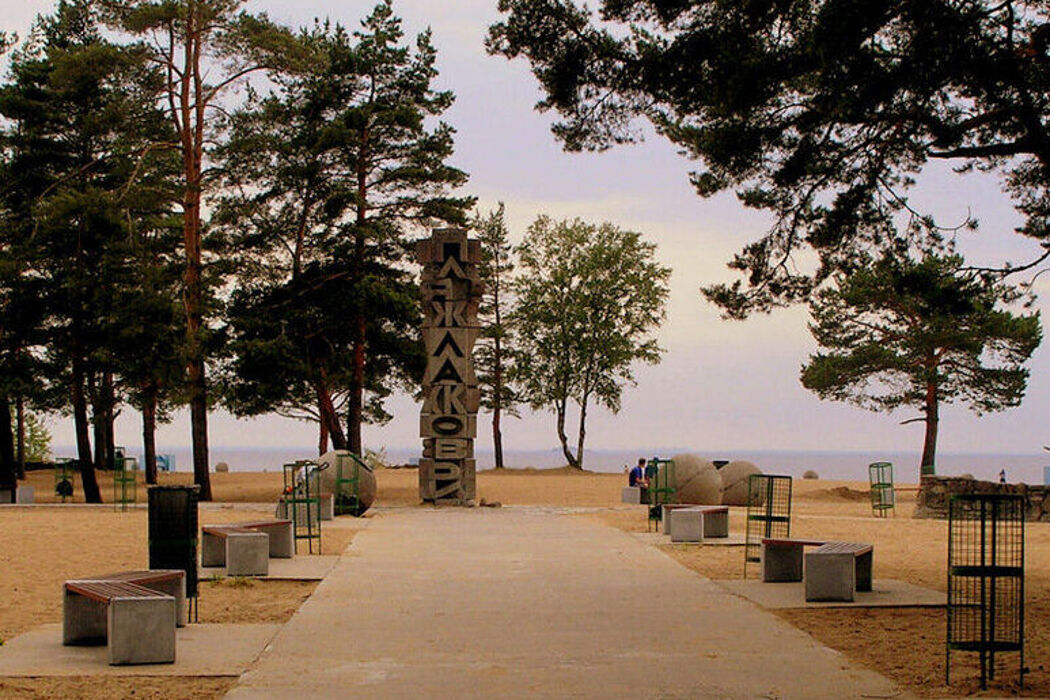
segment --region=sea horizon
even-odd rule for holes
[[[709,460],[744,460],[752,462],[765,473],[779,473],[799,477],[809,470],[815,471],[821,479],[867,481],[869,463],[889,460],[894,466],[895,480],[902,483],[918,482],[920,452],[915,451],[854,450],[850,451],[726,449],[710,450],[672,447],[636,449],[589,449],[585,451],[584,468],[589,471],[604,473],[620,473],[641,458],[669,458],[682,453],[697,454]],[[1050,452],[1013,453],[943,452],[938,455],[936,474],[946,476],[969,474],[978,479],[997,481],[1000,470],[1006,471],[1008,481],[1017,483],[1044,484],[1044,467],[1050,467]],[[212,469],[220,462],[226,462],[230,471],[279,471],[284,463],[316,457],[316,448],[290,446],[282,447],[226,446],[210,446],[209,457]],[[504,450],[505,467],[546,469],[562,467],[567,463],[559,447],[539,450]],[[383,448],[388,465],[417,465],[421,450],[413,447]],[[190,446],[158,447],[158,454],[175,456],[175,471],[190,471],[192,462]],[[492,449],[476,449],[477,469],[483,470],[495,467]],[[51,451],[56,457],[76,454],[72,446],[55,446]],[[143,462],[142,452],[132,447],[125,452]]]

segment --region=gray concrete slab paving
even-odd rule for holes
[[[417,509],[382,513],[360,534],[327,578],[273,640],[255,666],[230,691],[228,698],[412,698],[548,697],[571,698],[815,698],[904,697],[888,679],[857,667],[805,634],[685,568],[635,537],[590,520],[525,509]]]
[[[792,582],[765,583],[755,580],[735,580],[715,581],[719,586],[767,609],[802,608],[857,608],[880,607],[942,607],[946,605],[946,594],[897,580],[889,579],[873,579],[871,591],[856,591],[854,602],[842,601],[806,602],[804,582]]]
[[[331,571],[339,559],[338,555],[308,555],[304,554],[288,558],[268,558],[268,573],[263,576],[252,576],[251,578],[261,580],[297,580],[304,581],[323,580]],[[228,575],[225,567],[199,567],[199,577],[202,581],[213,577],[224,577]]]
[[[276,624],[192,624],[176,630],[175,662],[170,664],[150,664],[131,666],[109,666],[106,646],[62,646],[62,623],[50,623],[38,627],[5,642],[0,648],[0,676],[91,676],[95,675],[132,676],[138,675],[159,676],[239,676],[248,669],[281,627]]]

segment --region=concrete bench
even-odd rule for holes
[[[135,570],[112,573],[91,577],[91,580],[112,581],[122,581],[138,585],[156,592],[174,597],[176,601],[176,627],[185,626],[187,617],[186,612],[186,572],[181,569],[153,569],[151,570]]]
[[[797,582],[803,580],[804,547],[818,547],[824,545],[825,541],[784,538],[762,538],[761,543],[760,566],[763,582]]]
[[[242,528],[235,526],[204,526],[202,532],[201,565],[205,567],[214,566],[225,566],[227,575],[232,576],[263,576],[268,574],[270,539],[266,533],[254,529]]]
[[[805,554],[805,596],[807,601],[853,601],[856,591],[872,591],[872,575],[873,545],[864,543],[840,542],[828,542]]]
[[[108,647],[109,664],[114,665],[160,663],[173,663],[175,659],[175,633],[176,601],[173,597],[127,581],[71,580],[64,583],[63,614],[63,645],[100,643],[103,639]]]
[[[621,499],[622,503],[631,504],[643,504],[642,493],[642,488],[637,486],[627,486],[622,488],[622,494]]]
[[[670,536],[672,542],[701,542],[706,538],[719,538],[728,537],[728,520],[729,510],[728,506],[691,506],[682,508],[671,508],[665,511],[664,519],[667,524],[667,532]]]

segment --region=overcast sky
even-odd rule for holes
[[[482,45],[487,26],[497,19],[496,0],[397,0],[394,7],[410,35],[430,26],[438,53],[438,87],[452,90],[458,99],[444,118],[457,129],[454,164],[472,175],[463,192],[477,196],[483,212],[504,200],[513,239],[517,240],[537,214],[605,221],[640,232],[657,244],[661,261],[673,269],[669,314],[659,338],[667,351],[660,365],[637,370],[638,387],[626,390],[620,414],[591,410],[586,441],[589,448],[638,449],[678,446],[706,453],[739,449],[920,451],[922,424],[898,425],[918,413],[876,414],[844,404],[820,401],[798,384],[799,367],[815,349],[801,308],[739,322],[723,321],[698,292],[699,285],[733,279],[724,266],[734,252],[763,233],[766,217],[743,208],[731,195],[703,201],[693,193],[687,178],[691,163],[658,138],[601,154],[564,154],[549,132],[550,117],[533,111],[540,94],[525,62],[487,56]],[[1017,219],[994,179],[954,175],[946,170],[925,176],[913,201],[949,222],[962,222],[970,211],[982,222],[982,233],[964,240],[961,248],[972,262],[989,263],[1028,260],[1038,247],[1011,232]],[[1020,408],[979,418],[958,407],[943,408],[939,447],[946,452],[1038,453],[1050,437],[1045,417],[1050,414],[1050,353],[1044,345],[1035,354],[1027,397]],[[209,423],[212,446],[302,447],[310,451],[316,444],[316,427],[275,417],[243,422],[217,412]],[[371,10],[372,2],[307,0],[248,2],[249,9],[265,11],[279,21],[296,27],[326,16],[352,27]],[[387,404],[396,418],[383,428],[365,428],[366,446],[400,448],[418,445],[418,406],[408,397],[398,397]],[[542,413],[505,422],[504,441],[506,449],[543,449],[557,446],[552,416]],[[24,0],[0,5],[0,29],[24,33],[36,13],[52,7],[47,0]],[[158,433],[159,452],[189,443],[188,420],[184,415]],[[138,419],[127,409],[118,423],[118,442],[139,445]],[[54,444],[73,444],[71,420],[54,423]],[[488,416],[479,416],[479,449],[491,447]],[[1050,274],[1039,279],[1039,290],[1050,299]]]

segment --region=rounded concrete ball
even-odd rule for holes
[[[806,470],[801,478],[808,480],[819,480],[819,476],[817,472],[813,470]]]
[[[325,466],[320,475],[321,493],[335,493],[337,474],[337,458],[339,454],[349,455],[347,450],[332,450],[319,457],[317,461],[319,466]],[[359,467],[358,497],[360,508],[352,515],[359,516],[368,510],[375,501],[377,488],[375,475],[373,471]],[[352,476],[355,463],[351,460],[344,460],[344,469],[349,471],[343,478]]]
[[[713,463],[697,455],[691,454],[683,454],[672,457],[675,464],[675,476],[676,500],[680,503],[687,503],[707,505],[718,505],[721,501],[721,493],[722,481],[718,471]]]
[[[733,460],[719,471],[722,480],[721,505],[740,506],[748,506],[748,499],[749,477],[755,474],[761,474],[761,470],[751,462],[742,460]]]
[[[214,471],[217,473],[225,473],[229,472],[229,465],[225,462],[218,462],[215,466]]]

